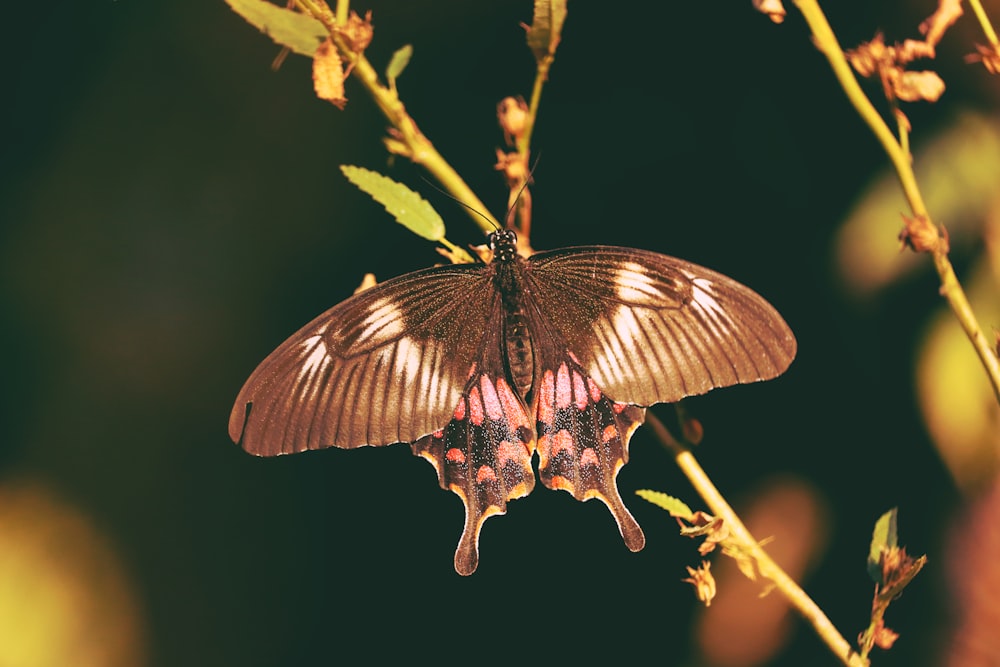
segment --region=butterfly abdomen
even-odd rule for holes
[[[498,272],[497,277],[502,297],[503,319],[503,341],[509,376],[518,394],[522,399],[526,398],[531,389],[534,376],[534,351],[524,304],[519,278],[512,265],[506,265]]]

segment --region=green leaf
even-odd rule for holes
[[[897,508],[893,508],[884,514],[877,520],[873,532],[867,564],[868,573],[876,583],[882,583],[882,574],[881,559],[883,551],[897,547]]]
[[[320,21],[304,14],[280,7],[263,0],[226,0],[232,9],[248,22],[256,27],[278,44],[286,47],[296,53],[312,57],[319,46],[330,34]]]
[[[341,165],[341,171],[355,185],[385,207],[388,212],[401,224],[414,233],[428,240],[437,242],[444,238],[445,228],[443,220],[428,202],[406,186],[374,171],[350,165]]]
[[[541,62],[546,56],[554,54],[561,38],[561,32],[567,13],[567,0],[534,0],[533,24],[527,28],[527,45],[535,55],[536,61]]]
[[[689,520],[693,518],[693,512],[684,502],[679,499],[665,493],[646,489],[636,491],[637,495],[651,503],[667,511],[673,516]]]
[[[386,69],[386,77],[391,86],[395,87],[395,82],[408,65],[413,53],[413,46],[408,44],[395,51]]]

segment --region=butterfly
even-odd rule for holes
[[[500,229],[488,237],[494,258],[488,263],[452,265],[419,270],[386,281],[351,297],[314,319],[265,358],[240,390],[229,420],[229,436],[252,454],[270,456],[334,446],[344,448],[404,442],[435,466],[441,487],[455,492],[465,504],[466,518],[454,561],[456,572],[469,576],[478,566],[480,529],[488,517],[505,513],[508,501],[528,495],[536,483],[532,460],[537,453],[537,479],[548,488],[566,490],[580,501],[597,498],[609,507],[627,547],[634,552],[644,548],[644,533],[622,501],[615,478],[628,459],[628,442],[651,404],[675,401],[719,387],[774,378],[785,371],[796,354],[796,341],[788,325],[770,304],[743,284],[701,266],[650,251],[610,246],[573,247],[520,256],[514,231]]]

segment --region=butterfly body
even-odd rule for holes
[[[546,487],[566,490],[582,501],[597,497],[609,507],[629,548],[636,552],[645,544],[642,532],[620,498],[614,479],[627,460],[629,438],[644,419],[644,406],[673,401],[717,387],[772,378],[784,371],[795,355],[795,339],[777,312],[754,292],[726,277],[693,264],[648,251],[602,246],[561,249],[524,258],[516,253],[514,233],[502,230],[490,236],[494,257],[490,264],[437,267],[400,276],[352,297],[315,319],[264,359],[241,390],[229,420],[230,436],[253,454],[272,455],[330,446],[349,447],[405,442],[436,467],[441,486],[460,495],[466,508],[466,525],[454,560],[457,572],[470,575],[478,563],[478,539],[483,520],[506,511],[507,501],[529,494],[537,478],[531,461],[538,454],[538,478]]]

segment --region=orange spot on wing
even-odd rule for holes
[[[484,465],[477,470],[476,477],[476,482],[481,484],[485,482],[491,482],[496,481],[496,474],[492,467]]]
[[[618,437],[618,433],[617,429],[615,425],[608,425],[603,429],[602,436],[602,442],[605,444],[609,443],[613,440]]]
[[[599,466],[600,464],[598,456],[593,448],[588,447],[584,449],[580,459],[581,466],[593,465],[594,466]]]
[[[561,489],[573,492],[574,486],[570,480],[560,475],[554,475],[550,480],[548,484],[549,488],[556,489]]]
[[[464,420],[466,412],[466,399],[463,397],[459,402],[455,409],[453,416],[454,420],[460,421]]]
[[[551,451],[552,456],[558,455],[561,452],[565,452],[572,456],[575,452],[575,444],[572,436],[567,430],[563,429],[556,432],[553,437],[553,441]]]
[[[446,453],[445,458],[450,462],[456,464],[464,464],[466,459],[464,453],[460,450],[456,448],[450,448]]]

